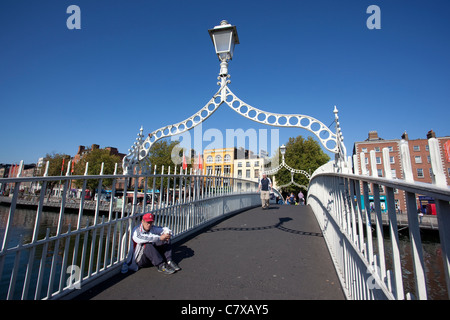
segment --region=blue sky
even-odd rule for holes
[[[135,0],[131,1],[81,0],[2,0],[0,4],[0,102],[1,116],[0,163],[33,163],[50,152],[75,155],[79,145],[113,146],[123,153],[132,145],[141,125],[145,135],[161,127],[184,120],[204,106],[218,89],[217,82],[219,63],[207,31],[225,19],[237,26],[240,42],[229,65],[231,80],[230,89],[242,100],[256,108],[278,113],[310,115],[328,125],[334,121],[333,107],[337,106],[346,147],[350,155],[355,141],[366,140],[369,131],[376,130],[381,138],[397,140],[406,129],[411,139],[425,138],[431,128],[440,136],[449,136],[450,102],[450,18],[450,2],[446,0],[417,1],[343,0],[282,0],[278,1],[230,0],[224,2],[205,0]],[[274,127],[265,127],[242,117],[223,104],[203,125],[204,131],[212,128],[222,130],[224,137],[226,129],[267,129],[269,134]],[[66,27],[67,7],[74,4],[81,8],[81,30],[70,30]],[[366,25],[368,5],[378,5],[381,11],[381,29],[369,30]],[[279,128],[280,145],[290,137],[311,135],[308,131],[296,128]]]

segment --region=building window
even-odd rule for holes
[[[242,178],[242,170],[238,170],[237,173],[238,178]]]
[[[413,151],[420,151],[420,146],[413,146]]]
[[[255,178],[259,178],[259,169],[255,169],[254,172],[254,174]]]
[[[378,178],[379,177],[383,177],[382,170],[383,169],[377,169]]]
[[[246,167],[251,167],[251,166],[250,162],[246,162]]]
[[[231,156],[227,154],[224,156],[224,162],[227,163],[231,162]]]
[[[425,150],[428,151],[429,151],[429,147],[428,143],[425,147]]]
[[[393,178],[394,178],[398,177],[396,175],[396,169],[391,169],[391,173]]]
[[[213,157],[212,156],[208,156],[206,160],[206,163],[213,163]]]
[[[375,147],[375,152],[380,152],[380,148],[379,147]]]
[[[449,178],[450,176],[450,168],[447,168],[448,174]]]
[[[259,166],[259,161],[255,161],[254,164],[254,166]]]
[[[395,163],[395,158],[396,157],[392,156],[390,158],[390,163],[393,164]]]
[[[393,152],[394,151],[392,146],[388,146],[389,152]]]
[[[207,166],[206,169],[206,173],[207,175],[211,175],[212,173],[212,166]]]
[[[231,173],[231,166],[229,165],[225,165],[224,168],[224,175],[229,176]]]
[[[218,163],[222,163],[222,157],[219,155],[218,154],[215,158],[215,162]]]
[[[367,153],[367,148],[362,148],[362,152]]]
[[[376,164],[381,164],[381,157],[376,157]]]
[[[246,178],[251,178],[251,173],[249,169],[247,169],[246,172]]]
[[[242,162],[238,162],[238,166],[237,164],[238,167],[242,167]]]
[[[422,161],[421,156],[415,156],[415,163],[422,163]]]
[[[418,178],[424,178],[424,174],[423,169],[419,168],[418,170],[417,168],[417,174]]]
[[[431,159],[429,155],[427,157],[427,163],[431,163]]]

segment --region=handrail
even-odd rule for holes
[[[307,199],[313,210],[322,230],[342,285],[349,299],[428,299],[428,291],[421,238],[417,212],[416,195],[427,195],[433,197],[435,201],[442,254],[448,292],[450,292],[450,204],[450,189],[430,184],[347,173],[324,172],[316,171],[310,182]],[[395,191],[406,199],[409,235],[413,259],[413,269],[415,289],[405,294],[402,264],[403,258],[399,249],[399,239],[395,201]],[[391,270],[387,270],[381,205],[380,186],[383,186],[386,199],[390,246]],[[369,188],[371,184],[375,216],[375,221],[372,226],[370,211]]]
[[[354,174],[342,173],[331,172],[329,173],[318,173],[312,176],[314,177],[319,176],[332,176],[345,178],[350,179],[355,179],[369,183],[373,183],[382,185],[394,188],[397,188],[409,191],[415,193],[433,196],[434,194],[443,200],[450,201],[450,187],[443,187],[433,184],[426,183],[414,181],[409,182],[401,179],[390,179],[382,177],[375,177],[367,175],[358,175]]]

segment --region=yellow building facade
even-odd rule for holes
[[[213,175],[228,176],[233,177],[234,173],[234,167],[233,163],[236,151],[236,148],[231,148],[209,149],[204,150],[203,157],[203,173],[206,175]]]

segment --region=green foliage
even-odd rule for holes
[[[152,168],[152,173],[156,164],[157,168],[157,173],[161,173],[161,167],[164,166],[165,173],[167,173],[168,167],[171,166],[171,173],[173,173],[175,165],[172,160],[171,155],[173,151],[176,153],[177,149],[175,151],[173,150],[179,143],[179,141],[175,141],[169,142],[166,140],[162,140],[154,143],[151,149],[150,149],[148,158],[151,164]],[[177,155],[182,157],[181,148],[180,151]],[[181,163],[176,166],[181,167]]]
[[[151,172],[153,173],[156,164],[156,173],[160,175],[162,166],[164,166],[164,174],[168,174],[168,169],[170,166],[171,174],[173,174],[175,170],[175,165],[177,168],[177,173],[179,173],[182,167],[182,163],[175,164],[172,159],[172,152],[177,159],[182,159],[183,148],[178,147],[179,141],[174,141],[168,142],[168,140],[162,140],[154,143],[154,144],[150,150],[148,158],[151,164]],[[160,178],[157,178],[155,182],[155,188],[159,190],[161,182]],[[153,185],[153,178],[149,178],[147,183],[150,190]],[[163,187],[167,187],[167,178],[164,178],[163,183]],[[186,159],[188,166],[188,173],[191,166],[187,157]]]
[[[88,163],[88,175],[99,175],[101,171],[101,166],[103,162],[104,165],[103,170],[103,174],[105,175],[114,173],[115,165],[117,163],[121,163],[120,157],[115,155],[110,155],[110,151],[106,149],[94,149],[89,152],[83,156],[79,162],[75,166],[73,175],[84,175],[86,166],[86,163]],[[94,180],[88,180],[87,187],[92,191],[98,188],[98,179]],[[110,188],[112,185],[112,179],[104,179],[102,182],[102,188]],[[75,183],[78,188],[82,187],[82,181],[78,180]],[[120,164],[118,167],[121,168]]]
[[[40,171],[38,174],[39,176],[43,176],[45,172],[45,169],[47,161],[49,162],[48,172],[48,176],[58,176],[65,175],[67,171],[67,166],[70,160],[70,155],[57,153],[53,153],[51,154],[47,154],[44,158],[44,164],[41,169],[40,167]],[[64,168],[63,165],[63,159],[64,161]]]
[[[49,163],[47,174],[49,176],[57,176],[66,175],[67,171],[67,167],[70,160],[70,156],[66,154],[54,153],[50,154],[46,154],[44,158],[44,164],[37,174],[39,177],[44,175],[47,162]],[[54,181],[48,181],[48,187],[50,190],[49,197],[51,193],[52,195],[52,191],[55,186],[60,183],[59,179]]]
[[[301,136],[294,138],[289,138],[289,140],[286,144],[285,163],[292,168],[295,169],[303,170],[311,174],[319,167],[328,162],[331,158],[326,154],[324,153],[319,143],[311,137],[305,139]],[[278,185],[288,184],[291,180],[291,174],[287,169],[283,168],[274,176]],[[308,178],[304,175],[300,173],[294,173],[294,180],[297,184],[308,186],[309,182]],[[301,189],[293,184],[283,189],[283,192],[294,192],[296,195]],[[281,153],[279,153],[280,164],[282,158]]]

